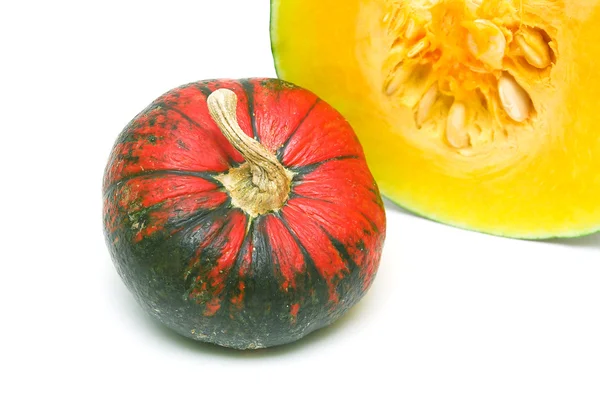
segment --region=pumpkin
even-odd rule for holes
[[[103,184],[105,238],[113,260],[122,279],[144,309],[167,326],[181,334],[194,339],[240,349],[269,347],[291,342],[336,320],[358,301],[369,288],[377,271],[385,235],[385,214],[379,191],[367,166],[361,146],[349,124],[336,110],[307,90],[275,79],[200,81],[171,90],[153,102],[125,127],[115,144],[106,167]]]
[[[271,41],[278,76],[313,91],[343,114],[355,130],[365,150],[368,163],[384,195],[405,208],[429,218],[463,228],[506,236],[535,239],[584,235],[600,230],[600,138],[596,102],[600,89],[600,0],[436,0],[272,0]]]

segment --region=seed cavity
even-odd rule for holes
[[[505,143],[508,137],[517,138],[513,133],[530,132],[534,130],[523,130],[536,116],[534,90],[528,91],[518,82],[525,82],[530,73],[552,79],[550,68],[557,62],[558,44],[544,28],[548,23],[524,25],[522,10],[511,1],[461,0],[422,0],[415,2],[404,0],[386,0],[389,8],[383,18],[383,28],[389,32],[389,50],[381,65],[381,90],[392,105],[411,110],[415,126],[422,134],[413,137],[428,137],[462,155],[488,152],[493,142]]]
[[[455,101],[449,109],[446,124],[446,138],[449,144],[456,149],[464,148],[469,146],[470,139],[467,130],[465,129],[466,125],[467,109],[464,103]]]
[[[544,69],[551,65],[552,61],[552,51],[549,45],[540,31],[529,27],[523,27],[515,34],[515,42],[519,48],[524,59],[532,66],[539,69]]]
[[[507,115],[513,120],[517,122],[524,122],[530,115],[533,107],[531,99],[529,95],[518,83],[512,75],[505,73],[500,78],[498,82],[498,95],[503,108]]]

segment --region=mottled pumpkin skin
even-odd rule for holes
[[[106,168],[103,185],[105,238],[113,260],[122,279],[144,309],[167,326],[190,338],[239,349],[268,347],[291,342],[336,320],[358,301],[370,287],[378,267],[385,235],[385,215],[379,191],[368,169],[361,146],[348,123],[331,107],[310,92],[284,82],[272,79],[202,81],[183,86],[164,94],[133,119],[118,137]],[[220,88],[232,89],[238,96],[237,118],[242,129],[275,154],[284,166],[295,174],[289,199],[281,209],[253,218],[232,205],[230,196],[215,177],[245,162],[242,155],[230,145],[208,113],[206,99],[211,92]]]

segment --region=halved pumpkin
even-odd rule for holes
[[[600,0],[272,0],[271,39],[278,77],[307,88],[337,108],[350,122],[362,142],[370,166],[384,194],[402,206],[428,218],[456,226],[503,236],[530,238],[578,236],[600,230]]]

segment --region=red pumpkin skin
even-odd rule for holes
[[[334,321],[356,303],[370,287],[378,267],[385,235],[385,214],[379,191],[367,166],[361,146],[347,121],[330,106],[310,92],[283,81],[271,79],[201,81],[177,88],[160,97],[132,120],[119,136],[110,156],[103,181],[105,235],[107,244],[120,276],[145,310],[172,329],[194,339],[240,349],[267,347],[291,342]],[[240,127],[274,154],[287,169],[295,174],[288,200],[281,209],[252,218],[241,209],[233,206],[228,192],[215,177],[244,163],[244,158],[228,141],[208,113],[206,98],[218,88],[232,89],[238,97],[236,114]]]

